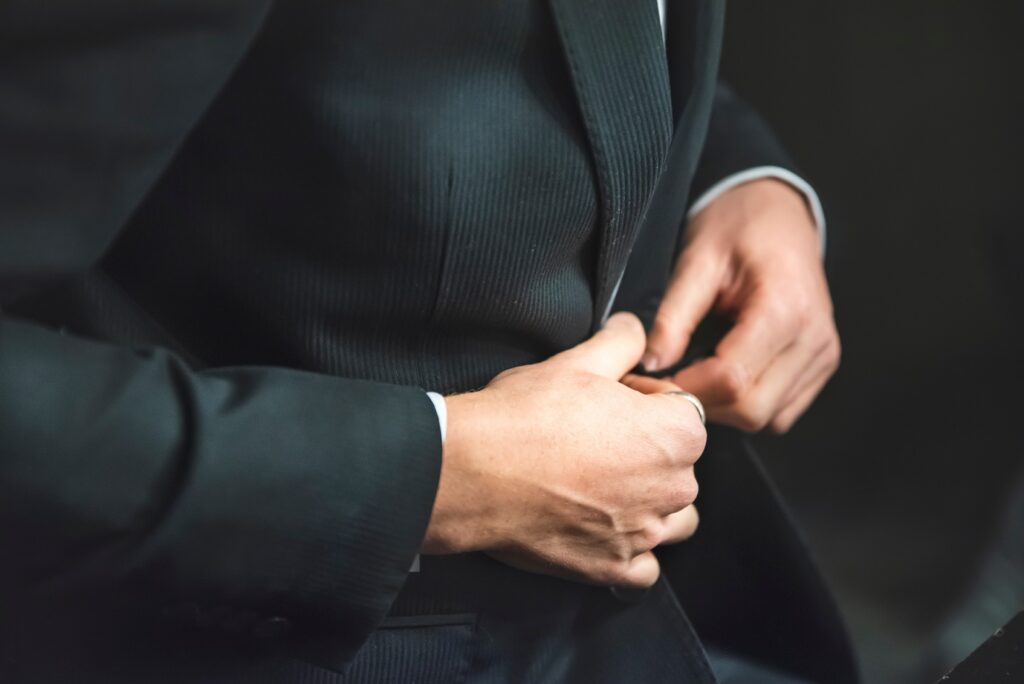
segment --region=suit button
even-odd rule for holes
[[[254,638],[262,640],[272,640],[281,638],[287,635],[291,629],[291,622],[285,617],[276,616],[257,621],[251,629],[251,633]]]

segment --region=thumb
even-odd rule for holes
[[[576,369],[593,373],[612,379],[618,380],[637,365],[644,351],[645,345],[645,333],[641,322],[633,313],[619,312],[609,318],[604,327],[589,339],[574,347],[552,357],[550,362],[568,365]]]
[[[716,298],[724,276],[725,261],[706,257],[704,252],[698,257],[692,252],[683,252],[677,265],[671,281],[657,312],[642,361],[644,368],[649,372],[672,366],[681,359],[697,326],[711,308]]]

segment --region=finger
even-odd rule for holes
[[[690,538],[697,530],[699,523],[699,517],[698,512],[695,506],[691,504],[685,508],[666,517],[665,522],[666,529],[663,544],[669,544],[676,543]]]
[[[626,312],[619,312],[609,318],[604,327],[589,339],[582,343],[551,358],[550,362],[564,364],[612,379],[618,380],[637,365],[645,349],[645,334],[642,324],[634,314]]]
[[[828,362],[825,353],[818,353],[813,361],[803,370],[795,383],[781,400],[776,418],[780,415],[799,398],[802,397],[806,390],[813,384],[818,382],[820,377],[825,372]]]
[[[649,395],[656,395],[682,391],[682,388],[671,381],[633,374],[628,374],[620,381],[625,385],[638,392]],[[696,418],[700,423],[702,432],[704,427],[700,409],[694,403],[692,398],[679,397],[671,400],[676,401],[682,401],[688,404],[694,410],[692,414],[686,410],[687,417]]]
[[[679,372],[673,378],[674,383],[699,397],[706,407],[725,405],[730,404],[738,399],[743,388],[741,380],[729,366],[717,357],[710,357],[698,361]]]
[[[655,394],[680,390],[681,388],[674,383],[668,380],[639,375],[630,373],[623,377],[621,382],[635,391],[645,394]]]
[[[754,302],[741,315],[736,324],[722,340],[716,348],[714,356],[699,361],[677,373],[673,378],[676,384],[695,394],[708,405],[731,403],[740,399],[753,387],[774,359],[794,342],[799,331],[787,316],[775,313],[771,307],[762,302]]]
[[[761,430],[780,412],[786,407],[785,400],[806,370],[814,367],[816,359],[815,350],[804,344],[798,342],[778,356],[752,388],[738,400],[729,404],[706,407],[707,411],[714,416],[715,420],[749,432],[756,432]]]
[[[769,427],[772,432],[780,434],[788,431],[810,406],[829,380],[833,372],[832,367],[826,366],[802,392],[799,396],[794,399],[771,423]]]
[[[829,375],[838,368],[841,354],[841,349],[837,334],[833,332],[815,347],[817,351],[815,359],[803,372],[795,385],[790,391],[782,403],[782,407],[789,407],[800,395],[801,397],[807,387],[818,380],[820,375],[825,371]]]
[[[671,366],[679,361],[688,345],[696,327],[712,307],[724,278],[726,264],[722,259],[700,258],[701,254],[685,250],[678,261],[669,286],[659,307],[647,344],[647,348],[642,361],[644,368],[650,372]]]
[[[656,557],[650,550],[633,558],[623,576],[617,581],[615,585],[631,588],[646,588],[652,586],[657,580],[660,575],[660,566]]]

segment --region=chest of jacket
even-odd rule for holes
[[[263,33],[105,264],[116,281],[194,354],[210,364],[269,363],[448,389],[476,386],[507,366],[534,360],[580,341],[593,325],[596,295],[613,264],[637,229],[662,161],[670,124],[664,66],[652,71],[647,64],[660,48],[656,12],[634,14],[637,24],[609,47],[639,55],[626,70],[642,73],[657,96],[624,88],[621,69],[608,74],[607,93],[573,70],[572,52],[548,3],[355,3],[310,3],[284,7],[269,17]],[[632,123],[618,131],[595,124],[618,101]],[[449,361],[475,359],[473,369]]]

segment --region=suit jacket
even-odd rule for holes
[[[181,0],[70,2],[7,2],[0,10],[0,146],[0,517],[5,646],[0,662],[11,678],[149,681],[712,681],[697,635],[783,670],[834,683],[855,677],[832,602],[746,445],[732,432],[715,433],[701,472],[704,525],[694,542],[662,552],[666,578],[640,600],[626,604],[604,590],[521,573],[478,555],[424,559],[421,573],[407,573],[428,521],[440,467],[438,420],[423,390],[459,391],[481,386],[503,369],[544,358],[587,337],[612,305],[650,318],[666,282],[688,198],[735,170],[788,162],[765,126],[716,79],[723,5],[707,0],[671,4],[667,61],[654,5],[597,0],[473,3]]]

